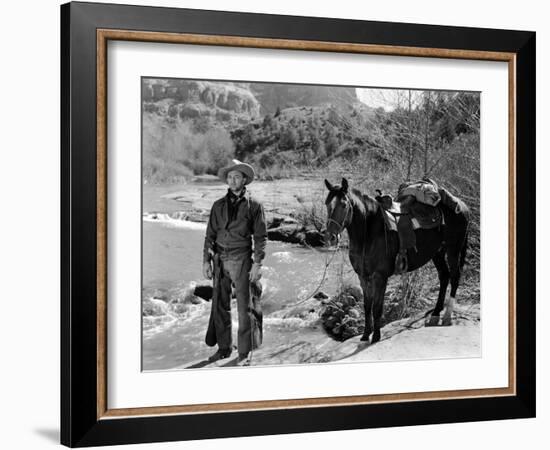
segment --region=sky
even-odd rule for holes
[[[394,110],[397,104],[402,103],[405,107],[408,101],[409,90],[395,89],[365,88],[356,88],[356,92],[359,100],[371,107],[376,108],[381,107],[388,111]],[[411,90],[413,103],[415,100],[423,91]]]

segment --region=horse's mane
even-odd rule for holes
[[[368,215],[375,214],[378,210],[378,202],[374,199],[363,193],[357,189],[353,188],[348,194],[350,198],[358,207],[363,214]]]

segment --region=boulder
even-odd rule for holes
[[[204,284],[202,285],[197,285],[194,290],[193,295],[197,297],[201,298],[207,301],[211,301],[213,294],[213,288],[211,284]]]
[[[316,230],[307,230],[305,234],[305,242],[309,245],[313,247],[319,247],[324,246],[324,238],[323,234]]]
[[[200,112],[197,108],[190,106],[183,106],[181,109],[179,114],[182,119],[192,118],[196,118],[200,116]]]
[[[362,299],[361,290],[355,287],[348,286],[341,292],[329,300],[323,301],[324,308],[321,313],[321,321],[326,332],[336,340],[343,341],[363,333],[364,327],[364,311],[363,313],[360,299]]]
[[[153,298],[143,299],[142,310],[142,316],[161,316],[166,315],[168,310],[168,306],[166,302],[162,300]]]
[[[298,243],[300,242],[296,235],[299,230],[295,225],[283,225],[275,228],[268,229],[268,239],[274,241],[286,242],[291,243]]]
[[[324,245],[323,237],[321,233],[315,230],[305,228],[295,224],[284,224],[276,227],[268,229],[268,240],[300,244],[306,244],[313,247],[318,247]]]

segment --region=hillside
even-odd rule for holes
[[[372,108],[358,101],[355,88],[261,83],[243,83],[151,78],[143,80],[143,169],[144,183],[169,184],[185,182],[198,175],[214,174],[233,157],[253,164],[259,179],[270,180],[309,175],[332,177],[344,174],[354,179],[359,188],[372,192],[376,189],[393,191],[402,181],[432,177],[468,202],[477,213],[479,198],[479,171],[480,101],[478,93],[399,90],[392,109]]]
[[[261,118],[251,120],[247,125],[231,131],[231,138],[235,145],[235,154],[237,158],[252,163],[266,179],[277,178],[281,171],[295,169],[299,170],[315,168],[321,164],[325,165],[335,159],[352,161],[360,156],[370,159],[386,159],[383,147],[370,132],[369,120],[375,114],[368,106],[356,102],[340,108],[330,104],[315,106],[303,106],[277,110],[275,114],[268,114]]]
[[[250,89],[261,104],[261,115],[273,114],[279,109],[284,109],[302,106],[309,106],[332,105],[340,108],[344,108],[359,103],[355,88],[339,87],[332,87],[328,90],[326,86],[295,85],[289,84],[256,83],[250,83]]]
[[[358,101],[355,88],[259,83],[243,83],[190,80],[145,78],[142,82],[144,155],[144,178],[153,183],[178,182],[203,173],[215,174],[228,158],[236,157],[254,164],[260,178],[269,179],[291,176],[335,159],[351,160],[375,148],[374,157],[381,155],[380,146],[369,135],[368,121],[375,114],[372,109]]]

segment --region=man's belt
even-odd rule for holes
[[[216,253],[222,254],[237,253],[245,253],[253,251],[251,246],[229,247],[221,245],[217,243],[216,244]]]

